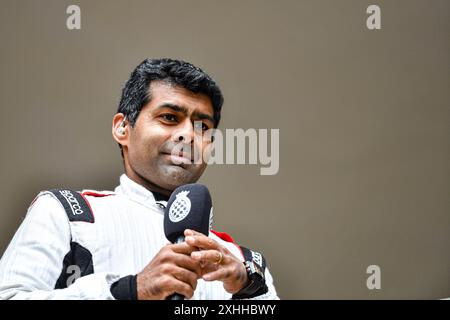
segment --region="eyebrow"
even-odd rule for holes
[[[163,103],[156,108],[157,110],[165,108],[168,108],[176,112],[183,113],[186,117],[188,114],[188,108],[176,104],[170,103]],[[194,111],[193,114],[196,118],[203,120],[208,120],[215,124],[215,121],[213,117],[208,114],[196,111]]]

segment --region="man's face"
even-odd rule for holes
[[[213,109],[210,98],[203,94],[196,94],[180,86],[175,86],[158,81],[150,84],[151,101],[142,108],[134,127],[129,130],[128,146],[124,146],[124,154],[128,171],[135,174],[147,184],[171,191],[181,185],[195,182],[200,178],[206,167],[205,161],[194,161],[194,151],[201,152],[211,142],[202,137],[202,131],[214,128],[213,115]],[[194,122],[199,126],[194,129]]]

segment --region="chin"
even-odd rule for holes
[[[194,176],[191,172],[179,166],[172,165],[167,167],[164,171],[162,175],[163,181],[165,186],[165,189],[172,190],[180,186],[197,181]]]

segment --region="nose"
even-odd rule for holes
[[[177,128],[177,129],[173,135],[173,140],[176,142],[182,142],[187,144],[192,142],[194,138],[194,128],[193,123],[189,120],[191,119],[187,119],[181,123],[180,124]]]

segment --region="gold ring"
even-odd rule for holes
[[[216,263],[216,264],[220,264],[222,262],[223,258],[223,254],[219,251],[219,257],[217,262]]]

